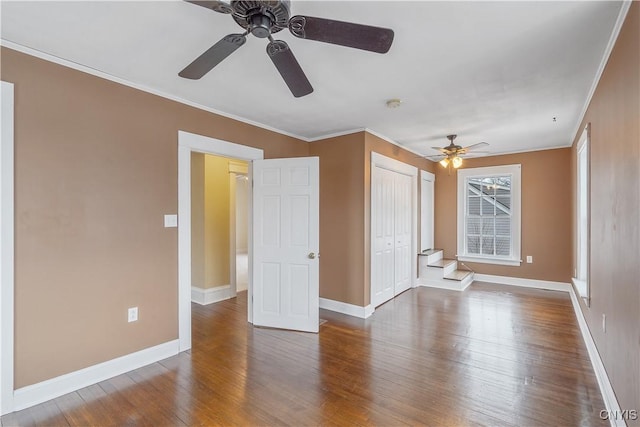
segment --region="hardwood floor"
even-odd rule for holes
[[[378,308],[371,318],[364,320],[320,310],[324,320],[319,335],[251,327],[246,321],[246,292],[235,299],[207,306],[193,305],[193,350],[2,418],[2,426],[108,426],[140,425],[163,426],[202,425],[382,425],[506,425],[529,426],[552,425],[608,425],[598,415],[604,404],[567,294],[497,285],[475,283],[463,293],[425,288],[412,289]]]

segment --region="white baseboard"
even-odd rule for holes
[[[616,415],[622,413],[605,368],[594,341],[591,335],[577,296],[573,287],[571,287],[570,291],[571,300],[580,329],[600,388],[605,405],[606,410],[608,411],[610,424],[613,427],[625,427],[627,423],[622,419],[617,419]]]
[[[13,411],[21,410],[47,401],[88,386],[172,356],[179,353],[179,340],[174,340],[114,359],[54,378],[18,389],[14,391]]]
[[[489,282],[492,283],[508,285],[531,288],[549,290],[567,292],[571,292],[571,284],[563,282],[559,282],[539,280],[502,276],[481,274],[475,273],[475,281]]]
[[[198,287],[192,286],[191,291],[191,301],[202,305],[206,305],[217,302],[229,299],[233,296],[229,293],[231,293],[231,289],[230,285],[225,285],[216,287],[204,289]]]
[[[320,308],[344,314],[356,317],[365,319],[369,317],[373,314],[374,310],[371,304],[364,307],[324,298],[320,298],[319,304]]]

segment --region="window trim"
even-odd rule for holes
[[[574,237],[575,251],[575,264],[574,277],[572,277],[572,281],[575,286],[579,296],[586,300],[588,307],[590,302],[589,278],[590,250],[590,135],[590,122],[585,126],[576,146],[575,193],[575,233]],[[582,186],[581,171],[585,171],[585,178],[584,187]],[[584,213],[581,209],[581,196],[584,196]],[[582,234],[581,226],[585,227],[585,235]],[[583,224],[581,213],[585,215],[585,219]]]
[[[457,169],[457,259],[462,261],[513,266],[520,266],[522,262],[521,257],[521,164],[516,164],[508,165],[461,169]],[[466,180],[470,178],[501,176],[511,175],[511,200],[512,214],[511,257],[467,254],[465,242],[466,238],[465,216],[466,208]]]

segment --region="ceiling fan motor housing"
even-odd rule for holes
[[[253,35],[259,38],[264,38],[287,27],[290,15],[290,0],[252,0],[248,1],[242,0],[231,0],[231,6],[234,10],[233,19],[243,28],[250,31]]]

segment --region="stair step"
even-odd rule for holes
[[[430,250],[426,250],[419,253],[420,256],[429,256],[437,253],[443,250],[441,249],[428,249]]]
[[[456,260],[448,259],[440,259],[440,260],[429,263],[428,266],[431,267],[443,268],[451,264],[456,262]]]
[[[472,271],[462,270],[456,270],[443,277],[445,278],[444,279],[457,281],[461,281],[463,280],[472,273]]]

